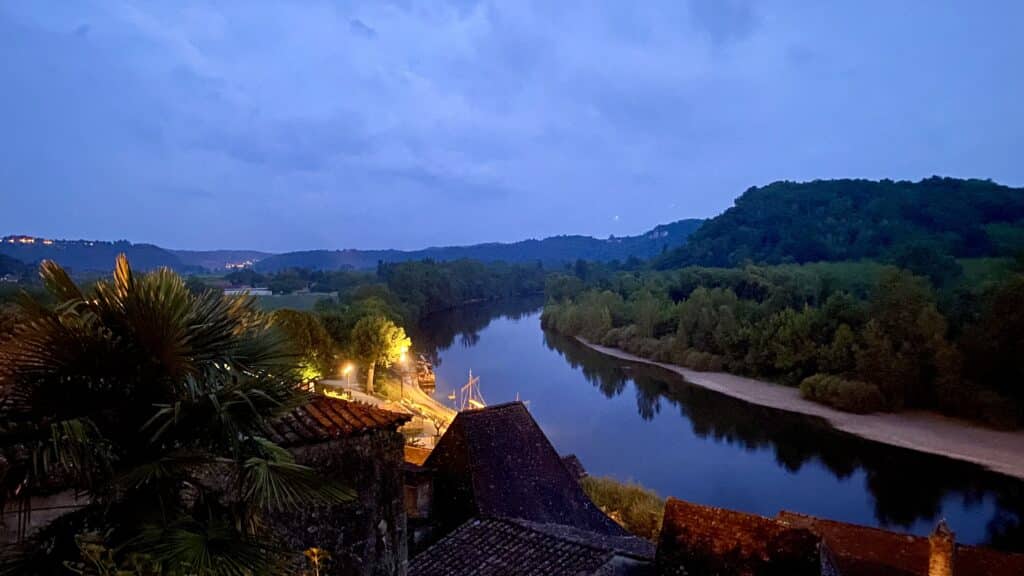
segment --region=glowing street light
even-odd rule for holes
[[[346,377],[348,387],[351,387],[351,374],[353,370],[354,366],[350,363],[346,363],[342,370],[342,372]]]

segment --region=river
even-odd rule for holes
[[[944,517],[962,542],[988,544],[1011,550],[1024,550],[1024,482],[965,463],[879,444],[835,431],[819,419],[752,405],[686,383],[681,377],[660,368],[631,364],[599,354],[570,339],[540,329],[540,302],[533,300],[476,305],[434,315],[421,325],[417,341],[436,351],[437,399],[450,404],[446,396],[466,382],[470,369],[480,380],[482,393],[489,405],[522,398],[560,454],[576,454],[589,473],[640,483],[664,496],[770,516],[784,509],[833,519],[925,535]]]

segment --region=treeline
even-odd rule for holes
[[[521,265],[460,260],[448,262],[424,261],[380,264],[375,272],[347,271],[328,272],[292,269],[268,276],[248,269],[235,272],[227,277],[234,285],[265,285],[283,293],[304,289],[325,294],[312,311],[279,310],[272,313],[274,324],[288,337],[301,360],[304,376],[310,380],[338,375],[346,361],[355,360],[356,368],[369,378],[369,369],[376,366],[388,367],[403,349],[409,347],[406,332],[416,334],[418,324],[431,313],[481,301],[543,294],[546,272],[539,264]],[[15,307],[9,305],[24,291],[40,292],[36,284],[0,284],[0,338],[16,325]],[[195,294],[210,290],[198,276],[187,279],[187,287]]]
[[[380,362],[368,362],[375,349],[395,349],[393,345],[366,346],[377,336],[384,340],[404,339],[406,331],[416,335],[418,323],[432,313],[479,301],[543,294],[545,273],[539,265],[486,264],[473,261],[461,260],[450,262],[423,261],[419,262],[381,263],[375,273],[348,271],[333,272],[292,270],[271,276],[269,284],[283,277],[289,281],[303,277],[311,290],[334,292],[333,296],[318,301],[312,312],[286,310],[274,312],[277,323],[290,337],[302,354],[310,375],[331,376],[338,372],[342,359],[360,359],[362,372],[376,364],[387,367],[394,358],[379,354]],[[240,271],[236,277],[248,282],[253,271]],[[396,335],[392,327],[403,329],[401,335]]]
[[[656,268],[669,269],[692,265],[713,266],[734,266],[749,262],[774,264],[877,259],[912,269],[921,262],[926,266],[956,266],[952,259],[1012,255],[1024,249],[1024,190],[996,184],[991,181],[933,177],[919,181],[822,180],[802,183],[778,182],[762,187],[753,187],[737,198],[733,207],[707,222],[690,236],[686,244],[656,260]]]
[[[690,219],[660,225],[640,235],[604,239],[577,235],[525,240],[512,243],[488,243],[465,246],[435,247],[412,251],[386,250],[318,250],[278,254],[261,259],[254,265],[258,271],[273,272],[291,268],[303,268],[316,270],[373,269],[379,262],[438,261],[474,260],[487,263],[502,262],[524,264],[539,262],[548,267],[557,267],[581,259],[605,262],[615,260],[623,261],[631,257],[646,259],[683,244],[691,233],[702,224],[702,220]]]
[[[1024,409],[1024,268],[1007,260],[968,262],[968,275],[956,284],[939,289],[926,278],[896,267],[872,262],[721,268],[690,267],[672,271],[613,272],[591,265],[583,274],[552,275],[547,284],[548,303],[541,319],[545,327],[650,358],[704,370],[739,373],[801,387],[804,396],[847,410],[861,412],[914,408],[931,409],[1009,427],[1020,424]]]
[[[237,270],[224,277],[233,286],[255,286],[266,287],[276,294],[286,294],[302,291],[317,293],[336,293],[345,298],[350,294],[368,286],[383,286],[409,309],[406,316],[416,319],[425,314],[454,307],[467,302],[500,299],[512,296],[543,293],[545,272],[540,263],[526,264],[488,263],[472,260],[459,260],[443,262],[424,260],[395,263],[379,262],[376,271],[339,270],[331,271],[291,268],[275,273],[262,273],[251,269]],[[192,278],[193,284],[201,288],[204,282],[200,278]]]

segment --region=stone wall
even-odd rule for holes
[[[327,551],[330,557],[320,574],[371,576],[405,576],[407,569],[406,520],[403,501],[403,438],[397,431],[379,431],[374,433],[291,449],[298,462],[316,469],[325,476],[339,480],[357,491],[357,500],[352,503],[330,507],[315,507],[296,512],[274,514],[270,520],[287,548],[300,552],[315,547]],[[305,560],[297,555],[296,564],[305,564]]]

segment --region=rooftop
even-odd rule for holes
[[[449,519],[460,523],[472,516],[494,518],[516,518],[544,524],[558,524],[611,536],[627,536],[626,531],[599,510],[587,496],[523,404],[519,401],[475,410],[460,412],[425,462],[425,466],[435,470],[435,506],[448,511],[458,510],[462,517]]]
[[[835,558],[843,576],[927,576],[930,550],[929,538],[898,533],[881,529],[834,521],[783,511],[778,516],[779,521],[791,526],[807,528],[822,538]],[[982,547],[956,545],[954,575],[959,576],[1024,576],[1024,555],[1005,553]]]
[[[818,576],[822,573],[818,537],[807,529],[792,527],[770,518],[718,508],[693,504],[670,497],[666,504],[661,535],[657,553],[657,564],[664,573],[680,570],[690,574],[726,574],[738,576],[758,576],[764,574],[785,574],[789,576]]]
[[[616,555],[615,550],[590,543],[585,543],[570,536],[562,536],[525,523],[506,519],[474,519],[468,521],[446,537],[412,559],[409,570],[409,576],[445,576],[463,574],[478,576],[588,575],[597,573],[614,560]]]
[[[350,437],[381,430],[395,430],[410,419],[409,415],[390,412],[363,404],[329,397],[318,396],[311,401],[270,424],[268,432],[271,440],[284,447],[292,447],[319,443],[336,439]]]

